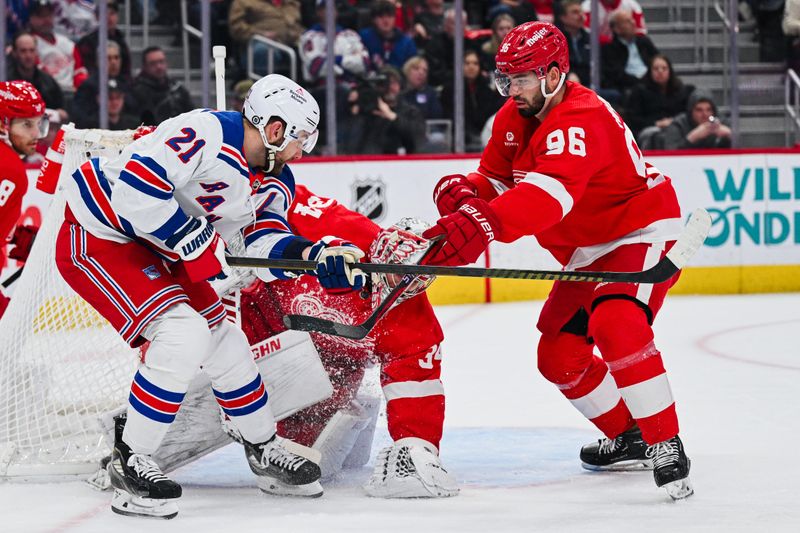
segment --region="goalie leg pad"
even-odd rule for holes
[[[456,481],[442,466],[436,448],[431,444],[418,438],[405,438],[384,449],[378,454],[373,474],[364,487],[365,492],[371,497],[394,498],[418,498],[449,497],[457,495],[459,491]]]
[[[349,460],[348,466],[363,466],[368,460],[378,411],[379,401],[373,403],[376,407],[365,406],[357,400],[353,400],[349,408],[337,411],[331,418],[313,444],[313,449],[318,451],[321,456],[320,465],[323,478],[327,478],[339,473]],[[366,431],[367,436],[360,442],[362,436]]]

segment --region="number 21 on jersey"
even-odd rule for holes
[[[191,158],[206,144],[206,141],[202,139],[196,139],[197,135],[193,128],[183,128],[181,131],[184,135],[173,137],[167,140],[165,144],[171,148],[174,152],[180,152],[178,155],[179,159],[184,163],[188,163]],[[181,152],[181,144],[191,144],[186,150]]]

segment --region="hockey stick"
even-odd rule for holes
[[[657,264],[647,270],[634,272],[529,270],[515,269],[394,264],[359,263],[358,268],[367,273],[377,273],[468,277],[514,279],[592,282],[620,282],[653,284],[665,281],[681,270],[703,243],[711,227],[711,216],[703,209],[697,209],[691,216],[687,224],[671,249]],[[314,271],[317,265],[315,261],[230,256],[226,258],[228,265],[236,267],[259,268],[274,268],[297,271]]]
[[[377,306],[366,320],[360,324],[346,324],[307,315],[285,315],[282,320],[288,329],[311,332],[315,332],[357,340],[362,339],[367,336],[378,321],[389,311],[391,307],[417,277],[416,275],[406,274],[385,299]]]
[[[24,265],[13,273],[0,284],[3,288],[7,288],[13,284],[23,273]]]
[[[400,281],[392,290],[378,305],[363,323],[350,325],[307,315],[287,315],[283,317],[283,321],[287,328],[301,331],[316,332],[358,340],[365,338],[378,321],[390,310],[392,306],[408,288],[419,276],[411,274],[405,274]],[[420,262],[424,261],[425,257],[432,252],[434,248],[428,248]],[[443,238],[439,236],[430,241],[432,243]]]

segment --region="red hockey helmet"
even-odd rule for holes
[[[496,57],[496,65],[499,72],[506,75],[520,72],[533,71],[538,78],[543,78],[551,65],[555,62],[563,74],[569,72],[569,50],[566,38],[553,24],[535,21],[522,24],[514,28],[508,33],[499,47]]]
[[[45,104],[38,90],[30,83],[26,81],[16,80],[14,81],[0,82],[0,116],[5,122],[15,118],[28,118],[42,116],[45,112]]]

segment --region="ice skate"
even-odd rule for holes
[[[319,497],[323,494],[323,489],[319,481],[321,475],[320,466],[305,457],[287,450],[286,443],[291,442],[274,435],[270,440],[259,444],[244,442],[245,452],[250,468],[256,474],[258,487],[265,493],[282,496]]]
[[[364,487],[366,494],[373,497],[392,498],[419,498],[448,497],[457,495],[459,491],[456,481],[442,466],[435,448],[428,442],[415,438],[398,439],[393,445],[383,449],[377,456],[373,474]]]
[[[684,450],[680,439],[677,435],[671,439],[649,446],[646,452],[646,456],[653,460],[653,470],[655,482],[658,487],[663,487],[674,501],[690,497],[694,492],[692,485],[688,477],[691,463]]]
[[[594,443],[583,446],[580,452],[580,457],[583,468],[596,471],[615,471],[648,470],[653,468],[652,459],[646,456],[648,445],[642,438],[640,429],[636,425],[613,439],[603,438]]]
[[[181,486],[167,478],[155,462],[148,455],[132,453],[126,444],[120,440],[116,444],[107,468],[111,485],[115,490],[112,499],[112,510],[116,513],[124,515],[169,519],[174,518],[178,512],[178,508],[174,500],[180,497],[182,493]]]

